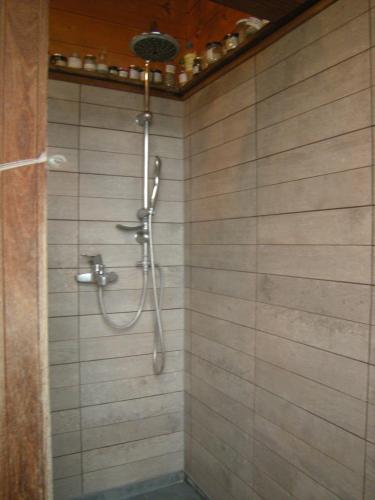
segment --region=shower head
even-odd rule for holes
[[[137,56],[145,60],[162,62],[171,60],[175,58],[179,50],[179,44],[172,36],[155,31],[150,32],[134,36],[131,41],[131,49]]]

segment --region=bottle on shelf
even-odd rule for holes
[[[184,63],[184,59],[181,59],[180,62],[180,69],[178,77],[178,82],[180,87],[184,86],[189,80],[188,75],[185,68]]]
[[[96,70],[101,73],[107,73],[108,71],[107,54],[105,50],[101,50],[99,54],[97,62],[97,66]]]
[[[186,51],[183,57],[183,62],[186,74],[187,74],[188,80],[191,80],[193,75],[193,71],[194,61],[197,55],[195,50],[193,49],[193,45],[191,41],[188,41],[186,45]]]

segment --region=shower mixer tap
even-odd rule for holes
[[[117,273],[113,272],[107,272],[101,254],[93,255],[85,255],[87,254],[81,255],[88,258],[91,268],[91,272],[78,274],[77,273],[76,278],[77,282],[84,283],[93,283],[99,286],[104,287],[111,283],[116,282],[118,278]]]
[[[154,373],[158,375],[162,373],[164,368],[166,351],[161,313],[162,309],[163,283],[163,274],[162,270],[155,261],[153,231],[153,219],[160,181],[160,175],[161,161],[159,157],[155,157],[155,172],[153,189],[150,197],[149,192],[150,127],[152,123],[152,114],[150,110],[150,61],[166,62],[175,58],[179,49],[179,43],[172,37],[153,30],[150,32],[135,36],[131,42],[131,47],[134,53],[145,61],[144,86],[144,111],[137,116],[136,123],[143,128],[143,207],[136,213],[141,223],[134,226],[119,224],[115,227],[121,230],[134,232],[135,240],[142,245],[142,258],[135,266],[142,268],[142,289],[138,306],[133,316],[129,321],[122,323],[113,320],[107,312],[104,299],[104,286],[97,286],[99,307],[105,321],[112,329],[121,331],[127,330],[136,324],[145,307],[149,286],[149,275],[152,283],[151,289],[154,301],[155,311],[155,324],[152,355]]]

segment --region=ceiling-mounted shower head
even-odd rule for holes
[[[131,49],[137,56],[145,60],[162,62],[174,59],[178,53],[179,49],[179,44],[172,36],[155,31],[141,34],[133,37],[131,41]]]

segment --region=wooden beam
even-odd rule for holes
[[[291,12],[296,8],[300,7],[304,2],[304,0],[282,0],[284,1],[276,0],[212,0],[212,1],[233,9],[245,12],[259,18],[274,21],[278,20]]]
[[[0,497],[9,500],[44,500],[51,498],[49,409],[48,404],[47,300],[46,275],[46,203],[45,170],[43,165],[32,165],[0,173],[0,231],[1,239],[0,268],[0,302],[2,306],[0,317],[0,434],[1,442]],[[0,88],[1,92],[0,123],[0,163],[35,157],[45,150],[46,122],[47,46],[47,0],[7,0],[0,3]]]

